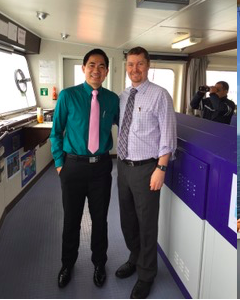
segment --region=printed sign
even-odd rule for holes
[[[12,178],[20,171],[20,164],[19,155],[19,151],[17,151],[6,158],[7,179],[11,179]]]
[[[35,176],[36,172],[36,160],[35,151],[29,151],[28,153],[21,157],[21,169],[22,187],[26,185],[30,180],[31,179]]]
[[[18,28],[18,43],[24,45],[25,45],[26,41],[26,30],[24,30],[20,28]]]
[[[53,61],[40,60],[39,63],[39,83],[42,84],[55,84],[56,82],[56,63],[57,62]]]
[[[40,88],[40,95],[43,96],[48,96],[48,88]]]

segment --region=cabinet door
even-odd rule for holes
[[[205,219],[206,209],[206,204],[207,188],[209,168],[208,164],[193,156],[180,149],[178,149],[176,153],[176,160],[174,161],[173,174],[173,192],[192,210],[202,219]]]

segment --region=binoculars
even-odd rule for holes
[[[206,86],[199,86],[199,91],[202,92],[209,92],[210,91],[210,87]]]

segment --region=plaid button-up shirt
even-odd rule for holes
[[[137,161],[152,158],[158,158],[168,153],[172,153],[172,159],[177,146],[176,127],[176,119],[173,107],[173,101],[167,90],[147,80],[137,87],[135,87],[138,91],[135,97],[135,102],[133,112],[133,116],[128,138],[128,155],[126,159]],[[130,89],[133,87],[128,87],[120,96],[120,115],[119,130],[121,129],[122,121],[127,101],[130,94]]]

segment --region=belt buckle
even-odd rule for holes
[[[89,157],[89,163],[94,163],[98,162],[99,158],[98,160],[98,156],[94,157]]]
[[[133,161],[129,161],[128,164],[129,166],[134,167],[134,162]]]

